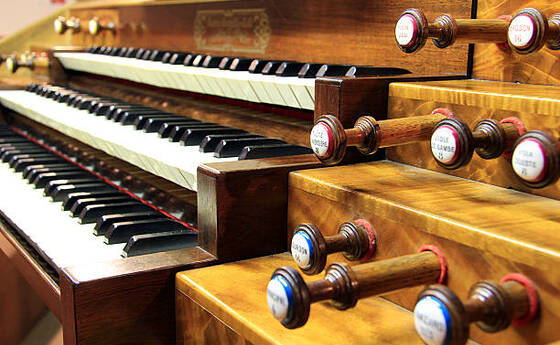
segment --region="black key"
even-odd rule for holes
[[[187,228],[179,222],[169,219],[145,219],[141,220],[120,222],[113,223],[109,228],[105,234],[105,238],[104,243],[109,244],[124,243],[128,241],[130,237],[137,235],[175,231],[187,230]]]
[[[204,59],[203,64],[202,62],[202,67],[207,68],[218,68],[221,62],[224,57],[223,56],[219,56],[207,55]]]
[[[110,107],[109,108],[106,112],[105,115],[107,119],[112,120],[118,122],[117,118],[121,118],[124,112],[131,110],[136,111],[148,110],[152,110],[154,109],[148,107],[137,105],[129,105],[117,104],[119,105],[114,105]]]
[[[129,257],[154,253],[193,247],[198,246],[198,236],[196,232],[192,231],[176,231],[174,232],[163,232],[154,234],[136,235],[132,236],[128,241],[123,251],[122,257]]]
[[[79,216],[81,224],[95,223],[99,217],[103,215],[119,213],[130,212],[146,211],[153,210],[153,208],[138,201],[128,201],[126,202],[117,203],[109,204],[102,204],[86,206],[82,211]]]
[[[133,221],[149,219],[157,219],[168,218],[160,212],[154,211],[141,212],[137,212],[117,214],[105,215],[99,218],[94,228],[94,235],[98,236],[100,235],[104,235],[111,226],[115,223],[129,221]]]
[[[135,57],[138,52],[139,49],[135,48],[128,48],[128,49],[125,54],[124,57],[129,58]]]
[[[155,116],[160,115],[165,115],[169,116],[171,114],[161,111],[157,110],[153,109],[155,110],[135,111],[128,111],[124,112],[120,118],[115,118],[114,120],[124,125],[133,125],[137,118],[139,117],[146,118],[151,115],[157,115]]]
[[[52,200],[56,202],[58,201],[62,201],[69,195],[73,193],[87,192],[91,193],[100,192],[113,192],[111,193],[118,192],[116,188],[110,185],[100,181],[91,180],[83,183],[75,183],[63,184],[59,185],[52,189],[50,195]]]
[[[143,55],[141,57],[142,60],[149,60],[150,57],[152,53],[152,50],[146,49],[148,50],[145,50]]]
[[[302,68],[305,64],[304,63],[296,62],[282,62],[278,67],[275,72],[276,76],[285,77],[297,77]]]
[[[74,202],[70,208],[70,212],[74,217],[80,214],[83,209],[88,205],[107,204],[112,204],[122,202],[135,200],[130,196],[126,194],[122,193],[119,195],[113,196],[95,197],[79,199]]]
[[[16,172],[22,172],[27,166],[39,164],[43,164],[58,163],[67,162],[67,161],[57,156],[53,156],[55,157],[35,158],[30,158],[18,160],[13,167],[14,168]]]
[[[281,144],[277,145],[249,146],[244,147],[238,157],[239,160],[266,158],[297,155],[308,154],[313,153],[311,149],[304,147],[295,145],[287,144]]]
[[[32,182],[36,188],[43,188],[49,181],[56,180],[65,179],[86,178],[92,175],[84,170],[80,169],[77,171],[49,172],[39,173]]]
[[[275,75],[277,70],[281,63],[280,61],[269,61],[263,68],[261,72],[261,74],[266,75]]]
[[[347,72],[344,76],[351,77],[376,76],[387,76],[407,74],[412,73],[409,71],[404,69],[398,68],[387,68],[364,66],[352,66]]]
[[[202,55],[198,54],[192,61],[192,66],[198,67],[202,67],[202,65],[206,57],[206,55]]]
[[[126,48],[115,47],[115,49],[114,47],[110,54],[112,56],[119,56],[122,50]]]
[[[352,66],[348,65],[336,65],[324,64],[324,65],[320,67],[316,75],[316,77],[325,77],[344,76],[346,75]]]
[[[95,113],[99,107],[105,104],[110,103],[114,104],[119,101],[111,98],[100,98],[96,100],[91,100],[87,106],[87,107],[80,106],[80,109],[85,110],[86,110],[90,113]]]
[[[38,170],[45,169],[53,169],[60,168],[75,167],[74,165],[68,162],[64,163],[46,164],[44,164],[33,165],[26,167],[23,171],[23,177],[26,179],[34,172]]]
[[[261,73],[266,64],[270,61],[268,60],[254,59],[251,63],[248,69],[249,72],[252,73]]]
[[[188,54],[189,53],[182,53],[178,52],[180,53],[175,53],[170,57],[169,62],[169,63],[174,65],[178,65],[183,63],[185,58]]]
[[[65,211],[70,210],[76,201],[84,199],[96,198],[109,197],[115,197],[127,194],[112,188],[111,189],[103,190],[90,191],[76,192],[74,191],[66,194],[62,201],[62,209]]]
[[[6,162],[10,161],[12,157],[19,156],[27,154],[33,154],[50,152],[45,149],[41,147],[37,146],[34,147],[26,148],[15,149],[6,151],[1,154],[2,162]]]
[[[143,56],[146,50],[144,48],[140,48],[135,52],[137,53],[133,56],[137,59],[141,59]]]
[[[50,152],[46,151],[39,151],[41,152],[31,153],[23,153],[12,155],[8,161],[10,167],[14,167],[18,160],[27,159],[40,159],[44,158],[59,157],[54,154]]]
[[[248,71],[253,59],[241,58],[235,58],[232,62],[229,68],[232,71]]]
[[[246,133],[245,131],[233,128],[213,127],[207,128],[192,128],[187,130],[181,137],[180,141],[182,145],[187,146],[199,145],[205,136],[213,134],[235,134]]]
[[[219,69],[222,70],[229,70],[231,66],[231,65],[235,59],[236,58],[228,57],[223,57],[220,62],[218,66]]]
[[[196,54],[192,54],[190,53],[186,55],[183,60],[182,63],[184,66],[192,66],[193,62],[197,56]]]
[[[16,135],[11,136],[7,136],[0,138],[0,144],[15,143],[31,142],[29,140],[29,139],[23,137],[16,134]]]
[[[161,51],[156,49],[152,51],[150,57],[149,55],[149,60],[157,62],[160,61],[162,61],[162,59],[166,52],[165,51]]]
[[[319,70],[323,65],[324,64],[313,64],[305,63],[301,68],[298,73],[298,77],[301,78],[315,78]]]
[[[74,165],[70,164],[66,164],[58,167],[48,167],[36,168],[28,169],[34,166],[27,167],[23,172],[23,177],[31,182],[35,180],[39,174],[45,173],[49,173],[54,172],[52,173],[67,172],[77,172],[81,171],[84,172],[84,170]]]
[[[200,121],[192,119],[177,117],[173,117],[171,118],[153,118],[146,121],[142,129],[148,133],[154,132],[158,132],[160,127],[164,124],[168,123],[176,125],[187,124],[194,124],[201,123]]]
[[[152,114],[140,115],[136,117],[132,123],[133,126],[137,129],[142,129],[149,119],[167,119],[171,120],[173,119],[180,118],[179,116],[172,114],[162,112],[160,113]]]
[[[227,134],[219,135],[221,134],[211,135],[207,135],[202,141],[200,145],[199,152],[214,152],[219,143],[224,139],[250,138],[265,138],[255,134],[245,133],[243,134]]]
[[[92,175],[92,178],[78,179],[67,179],[55,180],[48,182],[44,189],[44,196],[51,196],[52,198],[54,192],[57,187],[65,185],[75,185],[94,184],[98,184],[102,185],[104,183]]]
[[[239,155],[245,146],[266,145],[277,144],[281,144],[286,143],[280,140],[268,138],[242,138],[240,139],[225,139],[220,142],[216,148],[214,153],[214,157],[220,158],[235,157],[239,156]]]
[[[169,140],[173,142],[179,142],[184,133],[189,129],[194,128],[227,128],[229,127],[220,126],[216,124],[212,123],[200,123],[202,124],[184,125],[176,125],[172,126],[172,128],[169,134]]]
[[[42,147],[30,141],[26,142],[10,143],[6,143],[0,144],[0,154],[2,154],[5,152],[16,149],[25,149],[37,147]]]

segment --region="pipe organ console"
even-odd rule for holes
[[[559,188],[560,165],[560,73],[557,69],[560,7],[552,4],[452,0],[443,9],[438,2],[412,0],[397,6],[392,2],[350,1],[132,1],[122,2],[77,1],[20,35],[0,42],[0,53],[7,59],[0,69],[0,184],[4,191],[0,204],[0,249],[62,324],[65,344],[319,344],[550,344],[558,341],[560,283]]]

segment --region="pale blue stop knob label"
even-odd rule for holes
[[[449,313],[444,304],[438,299],[431,296],[425,296],[416,305],[414,311],[414,319],[416,331],[425,343],[429,345],[443,345],[447,344],[450,336],[451,328],[451,323]]]
[[[292,304],[293,297],[291,289],[286,279],[280,276],[274,276],[270,281],[267,287],[267,302],[270,310],[275,318],[281,321],[288,317],[290,308]]]
[[[304,268],[304,269],[308,267],[312,264],[313,248],[311,239],[308,234],[302,231],[297,231],[294,235],[292,239],[291,246],[291,251],[293,259],[297,263],[299,267]]]

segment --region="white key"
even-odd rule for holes
[[[198,146],[183,146],[178,143],[162,139],[155,133],[147,133],[137,130],[132,126],[126,126],[89,113],[25,91],[0,91],[0,101],[3,105],[20,113],[38,122],[53,128],[67,135],[114,156],[126,161],[154,174],[160,176],[192,190],[197,191],[196,178],[198,165],[204,163],[232,161],[238,158],[215,158],[212,153],[201,153]]]

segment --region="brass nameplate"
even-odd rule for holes
[[[271,34],[270,21],[265,9],[237,9],[235,10],[205,10],[197,11],[194,23],[194,37],[198,49],[216,51],[228,51],[248,53],[257,53],[262,54],[266,52]]]

